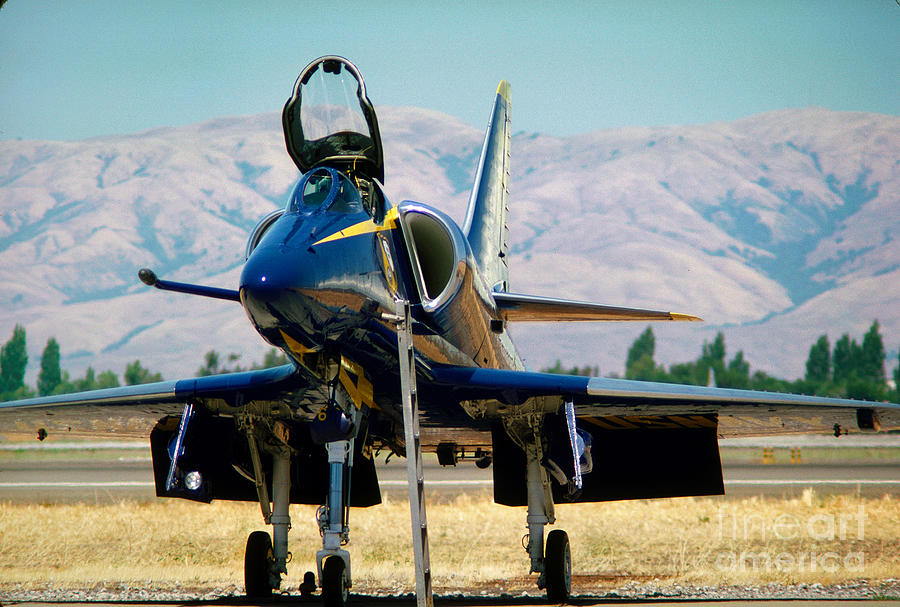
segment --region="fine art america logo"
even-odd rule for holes
[[[851,546],[864,540],[866,516],[864,507],[860,505],[855,511],[833,514],[814,514],[806,517],[784,512],[768,519],[760,514],[736,514],[725,509],[719,509],[717,531],[719,541],[731,541],[738,545],[756,545],[760,547],[732,550],[722,550],[716,554],[715,565],[719,571],[743,571],[754,572],[771,571],[805,573],[846,571],[861,572],[865,565],[865,552],[842,547],[841,543]]]

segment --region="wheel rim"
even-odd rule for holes
[[[571,581],[572,563],[570,547],[567,534],[561,530],[554,530],[548,535],[545,553],[545,564],[544,579],[546,584],[547,596],[552,602],[563,602],[568,599],[571,589]]]

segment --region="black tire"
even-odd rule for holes
[[[272,596],[272,587],[270,581],[271,564],[275,561],[271,536],[266,531],[254,531],[249,536],[246,544],[244,568],[245,587],[247,596],[254,598],[268,598]]]
[[[557,603],[563,603],[568,600],[571,590],[571,555],[568,537],[565,531],[557,529],[550,532],[547,537],[544,562],[544,571],[547,597],[550,602]]]
[[[322,575],[321,588],[323,603],[325,607],[344,607],[348,601],[349,595],[349,590],[347,586],[346,579],[345,563],[341,557],[337,556],[330,556],[324,561]]]

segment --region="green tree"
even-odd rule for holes
[[[124,380],[126,385],[136,385],[162,381],[162,375],[158,373],[152,374],[140,364],[139,360],[135,360],[134,362],[127,365],[124,375]]]
[[[854,350],[849,334],[845,334],[835,343],[832,359],[832,365],[833,369],[832,376],[835,383],[840,384],[845,384],[848,379],[854,372],[853,350]]]
[[[694,385],[698,385],[698,377],[701,373],[696,362],[687,362],[674,364],[669,367],[669,371],[666,377],[666,381],[679,384]],[[699,385],[706,384],[705,377]]]
[[[97,388],[102,389],[115,387],[119,387],[120,385],[118,377],[112,370],[108,370],[101,373],[97,376]]]
[[[195,376],[201,377],[219,374],[219,354],[214,350],[209,350],[204,356],[204,365],[198,369]]]
[[[555,363],[552,367],[542,368],[540,372],[559,374],[564,374],[565,372],[563,369],[560,359],[556,359]]]
[[[721,331],[717,333],[715,340],[711,343],[704,341],[700,358],[695,365],[694,376],[692,383],[696,385],[706,385],[710,383],[710,380],[714,379],[717,385],[722,386],[726,385],[723,381],[727,383],[725,361],[726,350],[724,334]]]
[[[860,356],[858,373],[861,379],[876,386],[883,388],[886,380],[884,367],[885,357],[885,351],[878,321],[875,320],[863,339]]]
[[[658,381],[664,374],[664,369],[657,366],[654,360],[655,348],[655,337],[650,326],[635,340],[629,349],[627,355],[625,377],[629,379],[647,381]]]
[[[651,360],[655,353],[655,337],[653,333],[652,328],[648,326],[644,332],[635,340],[628,350],[626,364],[626,370],[642,358],[649,356]]]
[[[726,352],[725,340],[723,332],[719,331],[713,343],[709,344],[704,341],[702,352],[702,359],[713,363],[718,362],[724,364]]]
[[[11,398],[17,398],[25,389],[24,380],[28,357],[26,349],[26,331],[22,325],[16,324],[11,337],[0,349],[0,393]]]
[[[97,383],[94,370],[90,366],[86,369],[84,378],[77,379],[71,382],[72,383],[73,391],[80,392],[97,389]]]
[[[898,350],[898,364],[893,373],[894,383],[894,395],[893,393],[892,401],[896,403],[900,403],[900,350]]]
[[[245,370],[236,362],[240,359],[240,354],[231,352],[227,357],[227,365],[223,366],[220,360],[220,355],[214,350],[210,350],[204,356],[204,365],[197,370],[196,376],[200,377],[241,371]]]
[[[650,356],[644,355],[627,368],[625,377],[627,379],[643,381],[660,381],[664,372],[664,368],[658,367]]]
[[[557,359],[554,366],[540,369],[539,372],[581,376],[599,376],[599,366],[593,366],[587,365],[582,368],[575,366],[571,368],[564,368],[559,359]]]
[[[62,382],[63,377],[60,365],[60,348],[58,343],[54,337],[49,338],[42,354],[39,373],[37,383],[38,394],[42,396],[51,395]]]
[[[805,378],[815,389],[829,381],[831,373],[831,348],[827,335],[822,335],[810,349],[809,357],[806,363],[806,373]]]
[[[790,393],[795,391],[791,382],[771,376],[761,371],[756,371],[753,375],[751,381],[751,388],[755,390]]]
[[[289,362],[287,356],[281,351],[275,348],[270,348],[265,354],[261,363],[254,363],[251,368],[254,369],[263,369],[270,368],[287,364]]]
[[[750,364],[745,360],[743,351],[741,349],[729,363],[723,374],[718,378],[717,383],[720,387],[724,387],[746,389],[750,387]]]
[[[844,394],[847,398],[862,400],[881,401],[885,399],[886,393],[886,386],[883,384],[877,384],[853,374],[847,382]]]

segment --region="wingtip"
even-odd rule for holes
[[[670,313],[671,319],[675,321],[692,322],[704,322],[702,318],[692,315],[685,314],[672,312]]]

